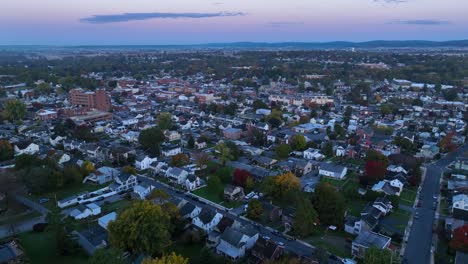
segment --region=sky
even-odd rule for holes
[[[130,45],[214,43],[247,41],[256,42],[315,42],[338,41],[399,40],[449,40],[468,39],[468,0],[462,0],[1,0],[0,9],[0,45]]]

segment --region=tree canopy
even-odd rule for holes
[[[316,186],[314,194],[314,206],[317,211],[321,224],[329,225],[342,226],[343,222],[344,213],[346,208],[345,201],[343,195],[334,188],[334,187],[327,183],[321,182]]]
[[[11,121],[19,121],[23,119],[26,115],[27,111],[26,110],[26,105],[22,102],[19,100],[13,99],[15,100],[10,100],[6,102],[4,109],[4,113],[6,118]]]
[[[146,150],[152,154],[157,155],[159,155],[160,151],[160,146],[161,142],[163,142],[165,138],[160,128],[156,127],[152,127],[141,131],[139,136],[138,141]]]
[[[170,245],[171,231],[173,227],[171,225],[171,216],[158,205],[156,205],[149,201],[138,201],[118,215],[117,219],[111,222],[108,227],[109,231],[109,239],[112,245],[123,250],[130,250],[137,253],[147,253],[153,255],[162,253],[165,248]]]
[[[172,120],[172,116],[170,113],[166,112],[161,112],[157,117],[157,121],[158,127],[162,130],[167,130],[171,129],[173,124]]]

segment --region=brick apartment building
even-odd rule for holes
[[[102,111],[111,111],[111,105],[110,98],[104,89],[98,89],[94,92],[90,91],[85,91],[82,89],[72,89],[69,93],[69,101],[72,105],[77,106],[82,106],[88,108],[89,110],[94,109]]]

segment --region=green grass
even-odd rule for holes
[[[193,191],[193,194],[197,195],[213,202],[217,203],[221,203],[223,200],[219,194],[220,192],[215,192],[211,191],[207,186]]]
[[[51,232],[36,233],[30,232],[28,233],[24,233],[19,236],[20,243],[29,259],[30,259],[30,263],[35,264],[49,263],[50,264],[60,264],[64,263],[71,264],[81,264],[87,263],[87,258],[84,254],[80,254],[75,256],[60,256],[57,251],[56,246],[55,234]]]
[[[405,189],[400,195],[400,202],[406,205],[413,206],[416,199],[416,197],[417,193],[414,191],[409,189]]]
[[[179,255],[181,255],[187,258],[189,258],[191,264],[192,263],[197,263],[201,252],[204,246],[204,243],[202,242],[197,243],[193,244],[184,244],[180,242],[176,242],[166,249],[166,253],[169,254],[172,252],[174,252]]]
[[[408,212],[401,209],[397,209],[396,211],[392,213],[389,217],[390,217],[402,223],[407,223],[409,220],[411,214]]]
[[[317,247],[317,246],[322,248],[326,250],[334,255],[339,256],[343,258],[351,258],[351,256],[350,251],[352,250],[346,251],[344,250],[339,248],[332,244],[320,239],[320,237],[315,237],[312,239],[307,240],[313,245]]]
[[[104,203],[101,208],[101,210],[103,214],[107,214],[113,212],[113,211],[120,212],[131,205],[131,201],[124,199],[121,200],[113,203],[108,204]]]
[[[338,180],[326,177],[322,177],[321,180],[321,182],[324,182],[328,183],[333,186],[337,188],[341,188],[345,183],[346,179],[340,180]]]
[[[359,217],[360,215],[360,214],[366,205],[367,203],[368,202],[360,199],[355,199],[351,201],[348,201],[348,205],[347,210],[348,208],[348,213],[353,216]]]

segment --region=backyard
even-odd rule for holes
[[[60,264],[64,263],[71,264],[78,264],[87,263],[87,256],[82,253],[78,255],[74,256],[61,256],[57,251],[55,236],[54,232],[48,232],[38,233],[30,232],[28,233],[24,233],[19,236],[19,240],[21,245],[25,251],[26,254],[31,261],[30,263],[35,264],[49,263],[50,264]]]
[[[228,208],[235,208],[243,204],[241,202],[233,201],[225,201],[220,194],[222,194],[224,189],[221,185],[221,189],[216,190],[212,190],[206,186],[191,192],[194,194],[201,197]]]
[[[417,193],[416,191],[409,188],[406,188],[400,195],[400,203],[409,206],[413,206],[416,199]]]

